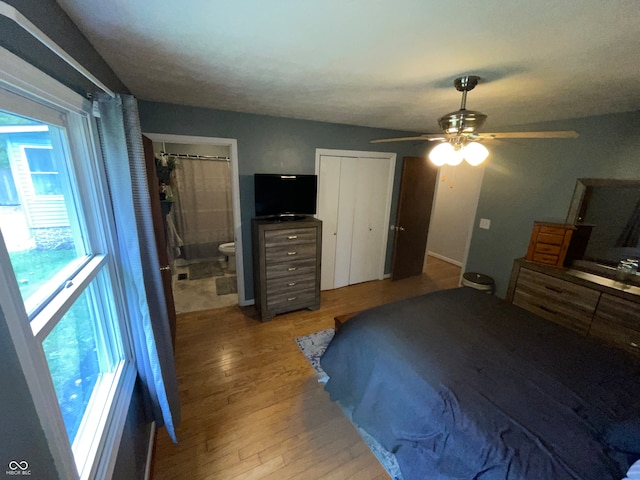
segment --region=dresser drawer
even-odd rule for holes
[[[603,293],[597,308],[595,314],[590,330],[590,335],[600,338],[620,346],[636,353],[640,353],[640,303],[633,302],[604,293]]]
[[[308,259],[316,257],[316,243],[307,243],[305,244],[293,244],[289,245],[273,246],[265,248],[265,259],[268,265],[273,263],[284,262],[300,259]]]
[[[543,243],[537,243],[535,249],[535,254],[545,254],[557,256],[561,252],[561,248],[559,244],[555,245]]]
[[[594,312],[600,296],[598,291],[537,272],[522,268],[519,273],[513,299],[513,303],[545,318],[583,333],[587,333],[591,324]]]
[[[561,245],[564,241],[565,236],[563,231],[562,234],[550,233],[544,233],[542,228],[540,232],[537,236],[537,243],[541,243],[553,245]]]
[[[539,253],[535,252],[532,258],[533,262],[552,265],[556,265],[558,262],[558,255],[553,255],[549,254]]]
[[[315,228],[293,228],[289,229],[275,230],[265,231],[264,236],[265,247],[268,248],[275,246],[280,246],[305,243],[315,243],[317,231]]]
[[[307,307],[315,303],[319,303],[319,299],[316,294],[316,288],[314,287],[304,290],[299,290],[295,292],[283,292],[275,294],[267,295],[266,303],[268,310],[274,313],[278,313],[293,310],[298,308]]]
[[[295,258],[297,259],[292,259],[288,262],[281,262],[267,265],[265,269],[266,271],[266,277],[267,281],[274,279],[285,277],[290,277],[295,275],[304,274],[316,275],[316,258]]]
[[[289,292],[295,292],[315,287],[316,281],[315,271],[314,273],[301,274],[272,279],[267,279],[267,300],[271,295]]]

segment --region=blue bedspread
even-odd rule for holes
[[[405,480],[441,479],[508,480],[523,479],[621,480],[634,456],[611,448],[603,438],[608,427],[617,422],[640,418],[640,361],[625,353],[556,325],[494,297],[469,288],[460,288],[436,292],[369,310],[348,321],[336,335],[321,359],[321,365],[330,378],[325,387],[332,399],[353,408],[353,419],[396,456]]]

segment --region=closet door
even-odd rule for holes
[[[387,236],[386,217],[387,195],[390,171],[388,159],[378,158],[358,158],[357,163],[354,192],[355,190],[349,284],[353,284],[378,279],[384,270],[386,240]]]
[[[340,185],[341,157],[324,156],[320,157],[318,184],[318,208],[317,217],[323,221],[322,240],[321,285],[321,290],[328,290],[334,288],[336,248],[338,221],[338,208]]]
[[[383,277],[388,233],[388,226],[395,160],[390,158],[356,157],[321,155],[319,159],[318,172],[318,218],[323,221],[323,231],[321,277],[321,290],[328,290]]]
[[[357,179],[358,169],[357,158],[342,157],[340,172],[338,213],[334,280],[334,288],[339,288],[350,284],[350,275],[352,259],[352,240],[353,234],[355,201],[357,192],[355,186]]]

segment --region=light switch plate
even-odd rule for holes
[[[481,218],[479,223],[479,227],[482,229],[490,229],[491,219]]]

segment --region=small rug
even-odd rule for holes
[[[295,338],[295,341],[307,360],[317,373],[319,382],[326,383],[329,378],[320,365],[320,358],[333,338],[335,332],[333,328],[328,329],[305,336]],[[404,480],[394,455],[381,446],[376,440],[363,429],[353,422],[351,413],[351,409],[345,407],[338,403],[346,416],[356,428],[360,435],[381,464],[393,480]]]
[[[223,272],[219,261],[212,261],[210,262],[203,262],[195,263],[188,265],[188,280],[194,280],[213,277],[222,276]]]
[[[306,336],[298,337],[295,340],[305,357],[317,373],[319,378],[318,381],[324,383],[328,380],[329,376],[325,373],[320,364],[320,358],[335,334],[333,327],[325,330],[311,334]]]
[[[229,276],[227,277],[220,277],[216,278],[216,292],[218,296],[230,294],[237,293],[237,276]]]

